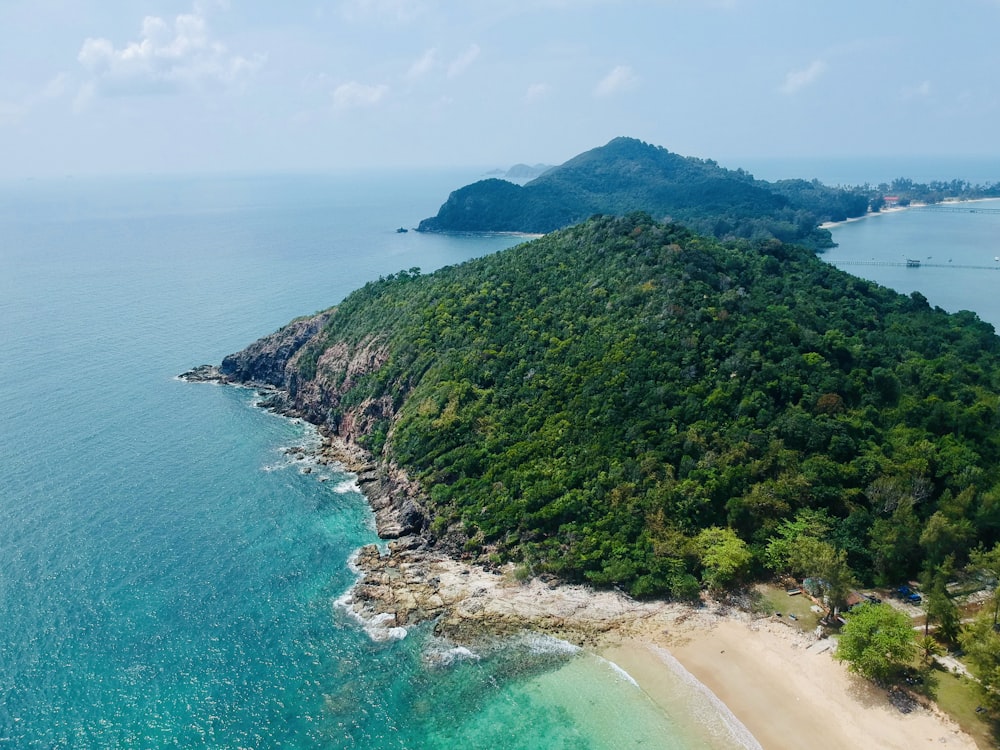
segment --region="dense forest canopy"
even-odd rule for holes
[[[522,186],[498,179],[483,180],[453,192],[436,216],[419,223],[422,231],[514,231],[544,233],[573,224],[595,214],[622,215],[640,209],[658,218],[679,221],[699,232],[722,238],[776,239],[803,244],[817,249],[833,245],[829,232],[818,228],[819,223],[863,215],[869,208],[869,196],[857,190],[827,187],[816,181],[790,180],[774,183],[758,180],[743,170],[726,170],[713,161],[684,157],[631,138],[616,138],[605,146],[583,153]]]
[[[291,358],[293,393],[312,381],[338,388],[322,416],[334,429],[368,403],[385,403],[363,436],[370,450],[405,468],[427,493],[435,534],[461,535],[468,555],[484,560],[514,560],[568,579],[623,586],[635,594],[689,595],[701,585],[726,585],[762,571],[805,573],[811,559],[827,559],[867,582],[893,583],[948,561],[962,565],[974,548],[1000,542],[1000,338],[972,313],[945,314],[918,294],[902,296],[822,263],[809,250],[770,240],[720,242],[640,213],[617,218],[602,216],[500,253],[422,276],[415,269],[367,284],[338,306],[322,330]],[[365,347],[381,351],[371,371],[358,375],[330,371],[328,352]]]

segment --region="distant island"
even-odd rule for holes
[[[538,177],[550,170],[554,167],[551,165],[539,163],[532,165],[522,163],[518,163],[506,169],[495,169],[486,173],[487,178],[499,178],[511,182],[522,184]]]
[[[519,163],[509,168],[504,175],[504,179],[512,182],[521,183],[529,181],[541,176],[552,169],[553,165],[542,164],[528,165]]]
[[[510,176],[506,179],[489,178],[453,191],[436,216],[421,220],[418,231],[495,232],[547,233],[580,222],[595,214],[624,215],[632,211],[644,211],[660,220],[679,221],[697,232],[723,239],[776,239],[820,250],[833,246],[831,234],[819,225],[854,218],[889,205],[904,205],[911,201],[933,202],[947,198],[1000,196],[1000,184],[975,188],[962,181],[921,185],[904,178],[882,186],[828,187],[816,180],[793,179],[770,182],[756,179],[747,171],[723,169],[715,161],[685,157],[635,139],[621,137],[548,170],[521,186]]]
[[[521,186],[495,178],[480,181],[454,191],[435,216],[419,222],[419,231],[509,231],[544,234],[582,221],[595,214],[622,215],[640,209],[659,219],[680,221],[694,230],[713,236],[755,239],[774,238],[819,249],[833,245],[829,231],[817,228],[820,223],[863,215],[869,208],[869,198],[860,191],[829,188],[818,183],[800,180],[766,183],[741,170],[726,170],[713,161],[680,156],[660,147],[624,136],[576,157]]]

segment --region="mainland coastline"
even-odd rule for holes
[[[433,619],[436,633],[460,645],[475,646],[477,639],[529,630],[554,636],[601,655],[625,671],[661,710],[669,711],[673,658],[725,706],[754,739],[746,747],[778,748],[799,746],[832,750],[853,746],[908,749],[932,743],[951,748],[976,748],[975,741],[933,705],[922,705],[905,714],[895,707],[885,691],[852,674],[832,656],[832,641],[801,633],[773,616],[757,616],[706,598],[700,606],[664,601],[638,601],[621,593],[537,578],[518,579],[511,566],[495,571],[455,558],[419,537],[407,536],[389,541],[385,552],[373,545],[361,549],[355,559],[360,578],[340,603],[365,622],[374,638],[405,637],[406,628]],[[351,471],[360,470],[359,478],[371,477],[372,464],[362,449],[326,434],[321,456]],[[382,508],[380,529],[396,529],[406,521],[385,513],[385,497],[393,492],[392,482],[359,482],[373,508]],[[374,503],[368,493],[375,488]]]
[[[461,645],[526,629],[553,635],[602,655],[631,675],[650,698],[666,709],[669,699],[659,686],[670,668],[667,657],[675,659],[722,702],[763,747],[843,747],[877,738],[878,747],[902,748],[929,741],[954,747],[976,747],[974,740],[931,706],[900,714],[885,694],[849,674],[844,665],[832,659],[825,644],[791,630],[781,621],[759,618],[705,599],[700,606],[635,600],[618,592],[568,585],[554,578],[532,578],[516,568],[491,564],[483,554],[475,560],[463,548],[464,538],[449,536],[448,528],[431,529],[431,515],[421,489],[401,468],[361,447],[377,423],[392,418],[395,409],[390,393],[369,393],[346,409],[332,409],[335,399],[388,360],[388,348],[370,333],[353,342],[323,342],[323,351],[307,346],[337,312],[333,309],[295,321],[223,360],[221,368],[203,367],[181,377],[264,388],[267,397],[262,405],[287,416],[300,418],[317,425],[324,439],[319,458],[352,472],[375,514],[376,530],[387,545],[361,549],[355,562],[360,579],[339,604],[363,622],[368,633],[376,638],[404,637],[408,627],[433,620],[435,632]],[[317,370],[303,374],[300,361],[311,356]]]
[[[461,558],[459,553],[415,530],[412,514],[420,496],[415,485],[400,468],[383,465],[357,443],[339,436],[321,423],[316,459],[352,473],[374,512],[377,532],[387,545],[362,547],[354,558],[359,580],[337,603],[360,621],[373,640],[405,638],[409,627],[433,620],[435,633],[461,646],[474,646],[479,640],[528,630],[554,636],[586,649],[619,666],[664,712],[670,709],[671,693],[667,686],[676,670],[673,659],[723,704],[752,738],[743,740],[744,747],[776,748],[802,746],[832,750],[856,745],[906,749],[930,744],[972,750],[977,743],[933,705],[918,705],[908,714],[896,709],[886,692],[847,671],[831,654],[831,641],[796,631],[776,617],[757,616],[706,598],[700,606],[652,600],[638,601],[618,592],[534,577],[520,579],[511,566],[490,570]],[[286,391],[267,384],[248,382],[267,397],[261,405],[289,417],[305,416],[290,407]],[[234,383],[216,368],[205,365],[180,376],[188,381]]]

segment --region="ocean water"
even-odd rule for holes
[[[905,294],[917,291],[924,295],[930,304],[951,312],[970,310],[1000,331],[1000,199],[957,204],[950,210],[911,208],[874,215],[836,226],[831,231],[838,246],[826,251],[821,257],[839,268]],[[906,259],[920,260],[920,267],[906,267]]]
[[[295,317],[330,306],[370,279],[416,265],[426,271],[501,249],[520,240],[512,237],[449,237],[395,232],[433,214],[448,192],[476,174],[381,174],[364,175],[33,181],[0,184],[0,742],[1,748],[452,748],[730,748],[740,743],[701,731],[726,719],[678,675],[678,708],[666,715],[612,665],[554,640],[523,638],[499,642],[471,655],[418,628],[401,641],[377,643],[333,604],[355,579],[347,561],[356,547],[375,540],[370,511],[349,477],[296,459],[294,449],[317,439],[311,428],[256,409],[252,390],[183,383],[175,375],[202,362],[216,362]]]

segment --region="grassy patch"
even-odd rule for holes
[[[783,620],[806,632],[813,632],[819,623],[820,615],[810,610],[814,602],[804,594],[789,596],[784,588],[771,584],[764,584],[756,588],[761,598],[755,608],[760,612],[771,615],[779,612]],[[795,619],[790,618],[789,615],[794,615]]]
[[[940,708],[959,724],[964,731],[974,738],[978,747],[985,749],[1000,747],[1000,727],[984,713],[977,713],[976,709],[980,706],[979,694],[974,683],[966,677],[941,670],[936,670],[937,679],[934,688],[934,700]]]

